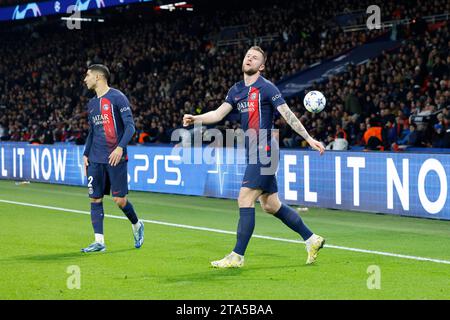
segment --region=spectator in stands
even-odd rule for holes
[[[447,129],[449,128],[448,124],[445,118],[443,113],[441,113],[437,115],[437,122],[433,127],[433,138],[432,147],[439,148],[444,148],[445,142],[445,137],[447,133]]]
[[[398,136],[398,125],[395,121],[388,120],[385,125],[386,134],[387,142],[388,145],[391,146],[395,143],[397,142]]]
[[[171,142],[170,140],[170,136],[167,135],[163,126],[159,126],[158,129],[158,133],[154,142],[157,143],[167,144]]]
[[[324,0],[320,2],[310,0],[299,2],[280,2],[275,9],[262,3],[254,13],[267,18],[255,20],[246,11],[240,9],[233,13],[215,12],[210,14],[180,15],[175,20],[169,13],[151,17],[151,23],[140,19],[117,21],[104,27],[86,24],[81,31],[66,36],[69,31],[50,25],[16,31],[2,26],[0,33],[2,63],[0,65],[0,121],[4,129],[3,140],[22,141],[41,136],[44,121],[53,132],[53,141],[83,144],[88,130],[85,106],[88,100],[87,93],[77,79],[88,64],[107,62],[115,72],[111,84],[124,89],[129,96],[135,117],[142,122],[135,142],[148,141],[160,142],[181,124],[182,114],[212,109],[223,99],[227,89],[240,75],[238,69],[228,67],[240,63],[241,55],[247,45],[219,46],[211,40],[225,25],[244,25],[233,39],[242,38],[253,39],[274,33],[272,40],[263,43],[269,54],[266,77],[274,82],[305,69],[310,65],[355,47],[384,31],[343,32],[338,28],[329,28],[325,23],[344,7],[362,6],[373,3],[367,0],[357,2]],[[400,110],[406,118],[424,111],[431,115],[449,105],[449,71],[450,57],[448,53],[449,38],[448,25],[444,24],[437,29],[419,32],[420,36],[406,39],[397,51],[389,52],[358,66],[349,65],[345,73],[330,76],[328,83],[316,85],[325,95],[331,108],[313,116],[307,114],[298,98],[287,99],[288,104],[324,142],[329,135],[335,137],[338,125],[345,130],[350,145],[358,144],[365,132],[363,120],[367,117],[394,115]],[[407,0],[393,1],[383,1],[383,10],[399,18],[445,12],[449,1],[441,0],[431,1],[417,0],[417,6],[411,6]],[[295,147],[301,144],[296,133],[286,132],[280,140],[286,147]],[[432,124],[422,135],[430,143],[435,136]],[[236,122],[231,121],[223,128],[237,128]],[[402,127],[395,118],[389,117],[393,126]],[[10,3],[26,2],[24,0],[6,0]],[[151,129],[154,135],[140,136]]]
[[[365,145],[364,136],[365,133],[367,128],[365,122],[360,122],[359,125],[359,127],[354,140],[356,145],[362,146]]]
[[[417,130],[417,126],[415,123],[411,123],[409,128],[409,132],[403,139],[398,141],[398,144],[402,145],[405,144],[409,146],[418,147],[419,147],[423,146],[422,141],[422,136],[421,132]]]
[[[291,148],[299,145],[295,138],[294,133],[289,125],[288,125],[283,117],[281,117],[275,121],[278,128],[281,144],[282,147]]]
[[[344,137],[344,135],[342,131],[341,131],[337,133],[337,136],[334,141],[333,141],[326,146],[326,149],[329,150],[347,150],[348,148],[348,142]]]
[[[365,150],[375,150],[384,151],[386,143],[385,132],[379,120],[374,118],[370,120],[370,124],[368,128],[364,134],[363,138],[365,145]]]
[[[39,145],[41,144],[41,140],[37,138],[39,137],[36,136],[36,134],[32,134],[30,139],[29,142],[30,144],[35,145]]]
[[[350,88],[348,93],[345,99],[345,111],[350,113],[351,114],[355,114],[359,115],[363,112],[362,111],[361,105],[359,100],[355,93],[354,89]]]
[[[42,134],[41,135],[40,140],[42,144],[54,144],[54,139],[53,130],[49,127],[48,122],[43,122],[43,126],[41,130]]]
[[[3,124],[4,123],[0,123],[0,140],[1,140],[5,139],[3,138],[6,137],[6,129]]]
[[[450,148],[450,127],[447,127],[446,132],[444,136],[443,141],[442,148]]]

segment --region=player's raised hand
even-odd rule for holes
[[[307,140],[308,144],[314,149],[320,152],[320,156],[321,155],[325,152],[325,149],[322,143],[312,138]]]
[[[110,154],[109,159],[109,163],[111,166],[115,166],[119,163],[121,159],[123,154],[123,150],[122,147],[119,146]]]
[[[195,116],[190,114],[185,114],[183,118],[183,126],[186,126],[184,127],[194,124],[195,118]]]
[[[84,171],[86,178],[87,176],[87,168],[89,165],[88,157],[87,156],[83,156],[84,167]]]

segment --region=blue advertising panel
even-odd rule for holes
[[[450,220],[450,203],[448,191],[450,176],[450,154],[347,152],[327,152],[321,156],[316,152],[303,150],[281,150],[279,167],[277,173],[280,200],[288,203],[308,206],[372,212]],[[170,147],[151,147],[129,146],[128,178],[130,190],[144,191],[229,198],[237,198],[246,164],[227,164],[226,157],[217,157],[215,161],[208,163],[185,163],[183,154]],[[0,143],[0,179],[25,180],[82,186],[87,184],[83,173],[82,158],[84,147],[65,144],[50,146],[35,146],[22,143]]]
[[[58,0],[54,1],[32,2],[8,7],[0,8],[0,21],[18,20],[43,16],[59,14],[70,14],[75,12],[69,8],[73,5],[75,10],[80,12],[90,10],[129,4],[141,2],[149,2],[153,0]]]

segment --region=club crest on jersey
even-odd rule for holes
[[[251,100],[255,100],[256,98],[256,93],[252,93],[250,98]]]
[[[109,105],[108,104],[104,104],[106,105],[103,105],[103,108],[106,112],[109,108]]]

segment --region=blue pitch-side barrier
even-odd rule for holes
[[[277,173],[280,198],[286,203],[320,207],[373,212],[420,217],[450,220],[450,203],[448,189],[450,174],[450,154],[341,152],[327,152],[321,157],[317,152],[300,150],[281,150],[279,168]],[[129,146],[129,189],[133,190],[226,198],[237,198],[245,167],[245,164],[223,164],[223,156],[212,164],[184,164],[177,161],[183,156],[170,147],[151,147]],[[50,146],[36,146],[20,143],[0,143],[0,179],[25,180],[82,186],[87,184],[86,179],[83,175],[82,158],[84,147],[65,144]]]

